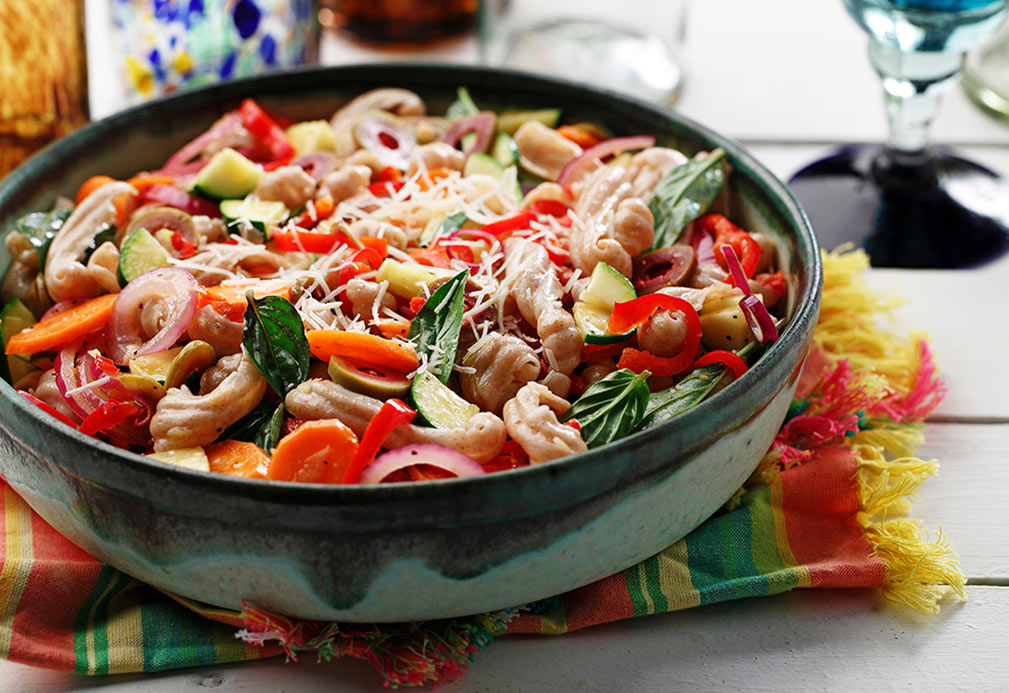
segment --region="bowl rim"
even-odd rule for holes
[[[672,440],[675,429],[689,430],[713,411],[731,409],[738,393],[749,392],[774,368],[777,358],[796,346],[791,343],[811,334],[819,310],[822,270],[819,247],[809,219],[788,187],[738,142],[672,110],[612,90],[565,79],[507,69],[478,66],[419,63],[380,63],[337,66],[311,66],[182,90],[118,112],[87,125],[44,147],[0,181],[0,208],[19,188],[30,188],[48,167],[48,159],[107,128],[127,126],[163,105],[216,97],[219,102],[229,102],[239,93],[282,89],[281,81],[292,76],[336,77],[358,73],[389,73],[390,82],[402,80],[402,74],[467,75],[471,83],[482,77],[504,77],[529,81],[542,88],[579,91],[593,99],[609,99],[634,107],[725,149],[727,158],[772,200],[777,200],[774,211],[797,226],[797,251],[807,253],[812,260],[804,290],[796,298],[796,310],[777,341],[770,345],[760,359],[730,386],[664,424],[581,453],[544,463],[472,477],[435,480],[422,484],[403,482],[375,484],[338,485],[253,479],[187,469],[127,451],[60,424],[23,397],[5,380],[0,383],[0,392],[21,412],[48,426],[64,439],[99,450],[109,459],[158,478],[194,483],[223,493],[236,492],[251,499],[311,506],[337,503],[348,506],[421,499],[443,495],[447,487],[462,493],[477,483],[486,492],[489,487],[550,480],[578,473],[577,468],[602,460],[625,445],[643,446],[658,439]],[[700,448],[726,431],[719,429],[694,442],[690,449]],[[8,218],[0,219],[0,230],[8,225]]]

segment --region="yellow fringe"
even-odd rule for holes
[[[928,337],[924,332],[914,332],[905,339],[880,328],[877,321],[879,316],[904,303],[904,299],[892,293],[873,290],[865,283],[864,273],[869,267],[868,256],[861,250],[851,251],[849,246],[843,246],[831,253],[822,253],[824,276],[824,287],[818,324],[813,339],[824,352],[836,359],[846,358],[855,369],[864,371],[882,379],[886,387],[903,395],[910,391],[920,362],[919,342]]]
[[[935,538],[916,520],[892,517],[906,513],[921,484],[938,473],[938,463],[934,460],[924,461],[911,456],[922,439],[922,426],[872,420],[871,427],[844,441],[857,457],[861,509],[858,518],[877,556],[885,563],[887,575],[881,590],[883,597],[924,613],[937,613],[939,601],[950,589],[965,600],[965,580],[958,566],[958,559],[940,530]],[[846,359],[862,376],[862,385],[871,393],[897,392],[903,395],[911,390],[921,357],[919,343],[926,335],[914,332],[905,339],[879,328],[877,317],[904,302],[894,295],[870,289],[863,276],[870,264],[866,253],[842,247],[832,253],[823,253],[824,285],[820,317],[813,341],[835,360]]]

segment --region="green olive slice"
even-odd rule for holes
[[[382,366],[364,363],[336,356],[330,358],[328,370],[330,378],[335,382],[352,391],[382,399],[405,396],[410,390],[411,380],[405,375]]]
[[[186,344],[173,360],[166,374],[165,383],[165,388],[178,387],[185,383],[193,373],[205,370],[216,363],[217,355],[213,347],[207,342],[196,340]]]

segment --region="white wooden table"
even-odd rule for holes
[[[957,272],[873,270],[869,279],[876,285],[895,289],[911,301],[896,317],[903,325],[927,329],[950,387],[948,398],[929,422],[920,456],[940,459],[941,476],[925,485],[911,515],[948,534],[968,579],[967,602],[947,601],[938,617],[899,615],[860,590],[805,590],[613,624],[561,637],[529,636],[503,638],[481,654],[461,681],[443,691],[635,691],[756,689],[1005,690],[1009,683],[1009,370],[1004,363],[1009,346],[1009,309],[1006,305],[1009,258],[980,269]],[[885,128],[878,83],[865,58],[865,39],[843,13],[839,0],[694,0],[684,53],[688,82],[678,107],[685,113],[741,141],[783,178],[838,143],[879,140]],[[289,665],[276,661],[190,670],[157,676],[126,676],[92,680],[0,661],[0,692],[100,687],[112,691],[170,691],[215,688],[256,691],[375,690],[380,681],[365,663],[347,660],[320,665],[311,660]],[[967,155],[1009,175],[1009,129],[976,111],[960,92],[950,94],[934,128],[937,142],[959,145]],[[323,55],[330,63],[361,53],[329,42]],[[459,61],[474,53],[465,43],[442,57]]]

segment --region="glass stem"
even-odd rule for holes
[[[895,163],[911,166],[919,165],[928,156],[929,128],[938,109],[941,98],[956,82],[964,57],[963,53],[933,52],[906,52],[888,43],[871,39],[869,46],[870,60],[882,81],[889,123],[888,149]]]

